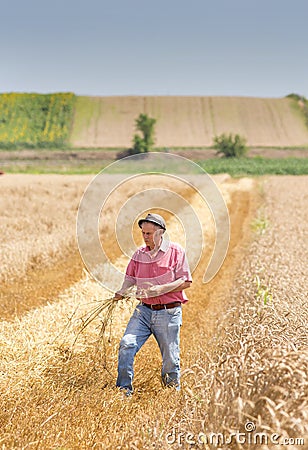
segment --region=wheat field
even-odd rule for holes
[[[298,194],[307,190],[307,177],[270,177],[263,179],[232,179],[226,175],[214,177],[228,206],[231,223],[231,237],[228,255],[218,275],[206,286],[202,282],[203,272],[209,260],[215,236],[213,219],[195,191],[173,181],[172,186],[198,212],[206,244],[201,259],[193,275],[193,284],[188,293],[190,301],[185,305],[181,338],[182,390],[178,393],[160,385],[160,356],[154,339],[149,339],[136,358],[135,393],[131,400],[124,400],[114,386],[119,339],[136,302],[133,298],[119,302],[113,311],[112,320],[106,331],[104,340],[98,339],[104,316],[97,318],[79,335],[87,313],[108,299],[111,294],[91,278],[81,265],[77,251],[66,249],[70,256],[69,265],[76,267],[76,280],[61,284],[61,290],[47,301],[36,301],[4,316],[0,323],[1,371],[0,443],[3,449],[141,449],[215,448],[271,449],[271,443],[240,443],[234,438],[231,444],[221,441],[232,433],[240,432],[251,438],[253,430],[247,431],[248,421],[269,438],[275,433],[289,442],[288,449],[305,448],[304,444],[295,445],[296,438],[308,440],[307,401],[307,305],[306,300],[307,272],[304,262],[308,256],[303,242],[307,237],[307,196]],[[5,221],[1,223],[2,284],[6,289],[0,303],[5,304],[12,289],[28,280],[31,285],[33,272],[48,271],[59,260],[58,249],[75,247],[75,217],[81,193],[89,181],[89,176],[7,176],[0,179]],[[141,178],[138,185],[131,184],[118,191],[106,206],[105,217],[101,231],[102,238],[113,243],[113,222],[118,208],[137,191],[150,184]],[[183,237],[177,218],[170,215],[165,218],[171,238],[180,242]],[[128,262],[119,249],[110,243],[107,249],[114,264],[122,271]],[[133,232],[137,246],[141,241],[137,227]],[[163,181],[154,176],[153,187]],[[275,448],[287,448],[280,442]],[[68,270],[62,260],[62,271]],[[215,433],[214,442],[208,436]]]

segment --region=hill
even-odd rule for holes
[[[305,117],[296,101],[291,98],[212,97],[149,96],[105,97],[81,97],[76,97],[74,120],[71,133],[70,142],[73,147],[130,147],[134,133],[135,119],[141,112],[157,119],[156,132],[156,146],[161,147],[202,147],[212,146],[213,136],[226,132],[239,133],[247,138],[248,145],[252,146],[285,147],[308,146],[308,129],[305,123]]]
[[[0,95],[0,149],[49,148],[130,148],[135,130],[135,120],[141,112],[157,119],[156,130],[156,147],[172,147],[199,148],[210,147],[213,143],[213,137],[224,132],[238,133],[246,137],[249,147],[308,147],[308,133],[307,120],[308,102],[304,98],[304,103],[296,96],[284,98],[214,97],[162,96],[92,97],[76,96],[71,93],[39,94],[29,94],[9,93]]]

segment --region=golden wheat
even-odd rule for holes
[[[135,394],[129,402],[125,401],[115,387],[118,343],[135,303],[124,301],[115,304],[109,300],[110,295],[85,273],[81,281],[70,287],[53,303],[31,311],[16,321],[0,323],[1,362],[0,385],[3,394],[0,399],[1,442],[3,449],[35,448],[40,449],[163,449],[192,448],[188,442],[203,433],[204,443],[198,446],[207,449],[212,446],[204,440],[210,431],[218,433],[244,432],[248,420],[252,421],[260,432],[278,433],[287,438],[307,437],[307,309],[305,288],[307,275],[302,265],[306,251],[299,238],[304,237],[307,228],[305,198],[297,193],[304,190],[307,177],[272,177],[264,187],[266,203],[264,213],[271,220],[263,234],[256,234],[255,241],[247,247],[257,184],[249,179],[237,180],[225,179],[221,186],[230,209],[232,231],[229,255],[221,271],[208,286],[201,285],[203,270],[209,257],[206,253],[194,275],[194,282],[189,293],[190,302],[184,307],[184,318],[181,339],[182,361],[182,390],[178,393],[160,386],[160,355],[154,339],[149,340],[136,358],[135,373]],[[256,275],[273,296],[272,302],[264,305],[254,282]],[[206,242],[210,244],[214,235],[209,213],[205,211],[200,220],[206,229]],[[199,196],[190,196],[191,204],[203,211]],[[248,448],[246,444],[234,443],[232,447],[222,443],[221,448]],[[97,345],[102,327],[105,332],[105,346]],[[169,232],[178,232],[177,224],[169,220]],[[115,258],[115,263],[123,270],[127,260]],[[109,327],[105,326],[110,304],[113,310]],[[290,205],[296,207],[296,214],[291,214]],[[264,444],[262,450],[271,448]]]

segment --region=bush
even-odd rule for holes
[[[147,153],[152,150],[154,143],[154,126],[156,122],[156,119],[148,117],[146,114],[140,114],[136,120],[136,128],[142,135],[142,137],[136,133],[133,138],[133,146],[130,150],[132,154]]]
[[[291,98],[297,101],[304,101],[306,100],[305,97],[296,93],[291,93],[287,95],[286,98]]]
[[[292,93],[288,95],[285,97],[293,99],[296,103],[296,105],[300,107],[301,112],[303,112],[305,117],[306,126],[308,127],[308,100],[305,98],[306,97],[298,94]]]
[[[148,150],[146,146],[145,141],[138,135],[134,135],[133,142],[133,146],[130,150],[130,154],[133,154],[146,153]]]
[[[148,117],[146,114],[141,113],[135,121],[136,125],[136,129],[142,134],[142,138],[138,133],[133,136],[133,146],[126,150],[117,154],[117,159],[125,158],[125,157],[137,154],[143,154],[144,157],[146,157],[147,153],[151,151],[153,147],[154,143],[154,126],[156,122],[156,119]]]
[[[135,147],[142,152],[148,153],[147,152],[151,151],[154,144],[154,128],[156,121],[156,119],[148,117],[146,114],[140,114],[136,121],[136,128],[142,135],[142,139],[137,135],[134,136],[134,149]]]
[[[217,154],[222,154],[226,157],[234,157],[238,158],[246,155],[248,149],[246,145],[246,139],[237,134],[233,135],[232,133],[228,134],[223,133],[222,135],[214,137],[214,147],[217,151]]]

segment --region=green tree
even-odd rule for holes
[[[130,150],[130,154],[133,154],[144,153],[148,150],[145,150],[145,145],[144,141],[139,135],[135,134],[133,140],[133,146]]]
[[[219,136],[214,136],[214,147],[217,151],[217,154],[223,154],[224,157],[235,157],[237,158],[245,156],[248,150],[246,143],[246,139],[238,134],[233,135],[232,133],[228,134],[223,133]]]
[[[156,121],[156,119],[148,117],[146,114],[140,114],[136,120],[136,129],[142,134],[142,138],[137,134],[134,135],[133,140],[133,144],[132,153],[146,153],[152,150],[154,143],[154,128]]]

